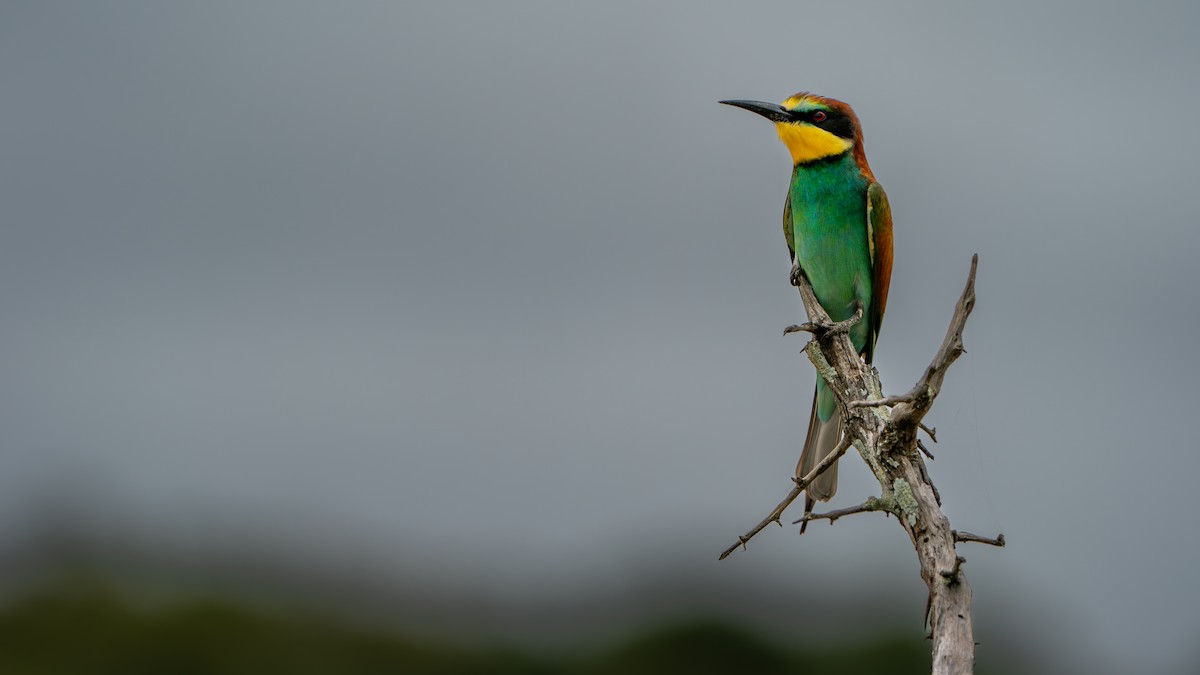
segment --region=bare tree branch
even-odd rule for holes
[[[1003,547],[1007,544],[1003,533],[994,538],[986,537],[963,531],[952,531],[955,542],[973,542],[986,544],[998,547]]]
[[[854,513],[883,510],[896,516],[914,546],[929,593],[927,613],[933,645],[933,675],[963,675],[973,672],[974,648],[970,587],[955,548],[955,542],[976,542],[1004,546],[1003,535],[993,539],[952,530],[940,506],[940,498],[928,475],[922,453],[933,459],[917,436],[922,429],[936,442],[936,431],[921,422],[940,393],[947,369],[964,352],[962,334],[975,302],[974,287],[978,258],[974,256],[964,290],[957,303],[943,343],[913,389],[899,396],[884,396],[876,370],[862,361],[848,335],[849,326],[861,318],[861,307],[852,320],[834,323],[818,302],[809,282],[801,273],[796,280],[810,320],[785,332],[809,331],[814,339],[803,349],[836,398],[841,413],[845,438],[849,437],[879,482],[881,493],[858,506],[805,517],[796,523],[820,519],[833,520]],[[772,522],[779,523],[782,512],[798,497],[803,488],[800,482],[765,520],[722,554],[723,559]],[[844,440],[834,458],[847,450],[850,443]]]
[[[807,322],[803,324],[793,325],[786,327],[783,332],[784,336],[796,332],[808,332],[815,336],[842,333],[847,333],[851,327],[861,320],[862,316],[862,309],[860,305],[856,310],[855,314],[845,321],[837,322],[830,322],[827,317],[825,322]]]
[[[860,513],[880,511],[891,512],[893,508],[876,497],[872,497],[863,503],[856,506],[822,513],[811,513],[800,519],[793,521],[793,524],[799,524],[816,520],[828,520],[831,524],[841,517]]]
[[[861,408],[885,406],[889,407],[894,406],[900,403],[909,403],[913,401],[912,397],[908,395],[890,396],[877,400],[863,400],[851,401],[847,403],[847,407],[852,408]]]
[[[923,422],[919,424],[920,429],[926,432],[929,436],[933,443],[937,443],[936,428],[931,428],[926,426]]]
[[[719,556],[719,560],[723,560],[740,546],[744,549],[747,542],[772,522],[782,526],[781,515],[812,481],[831,467],[847,450],[851,446],[850,436],[844,436],[834,451],[802,478],[793,478],[795,485],[789,493],[773,510],[770,514],[744,535],[738,536],[739,542],[729,547]]]

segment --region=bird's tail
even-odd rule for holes
[[[812,410],[805,444],[796,469],[797,478],[805,476],[836,448],[841,438],[841,416],[836,413],[832,392],[827,389],[823,382],[819,381],[814,396]],[[816,501],[827,501],[835,495],[837,487],[837,465],[834,464],[806,487],[805,516],[810,514]],[[820,413],[827,411],[826,419],[822,421]],[[800,532],[805,532],[807,521],[802,524]]]

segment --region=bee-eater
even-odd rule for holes
[[[792,280],[795,285],[799,274],[805,274],[822,306],[834,321],[848,320],[861,306],[863,318],[849,330],[852,343],[867,363],[871,362],[887,299],[892,263],[893,244],[891,214],[885,193],[872,174],[866,158],[859,120],[848,104],[837,100],[801,92],[778,104],[733,99],[721,103],[744,108],[773,121],[779,136],[791,154],[793,169],[783,215],[783,229],[792,259]],[[795,473],[803,477],[837,447],[842,432],[834,396],[823,379],[818,375],[805,444]],[[836,464],[806,488],[805,514],[811,513],[815,500],[827,501],[837,492]]]

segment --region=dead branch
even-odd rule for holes
[[[876,497],[872,497],[863,503],[856,506],[822,513],[811,513],[800,519],[793,521],[793,524],[799,524],[816,520],[827,520],[832,524],[838,519],[842,517],[859,513],[880,511],[891,512],[892,507]]]
[[[812,321],[802,324],[787,326],[782,333],[786,335],[796,332],[807,332],[817,336],[821,336],[840,333],[847,333],[862,317],[862,310],[861,306],[856,309],[855,314],[848,319],[840,322],[830,322],[827,316],[824,321]]]
[[[780,520],[783,512],[802,492],[809,484],[833,465],[847,450],[851,444],[849,436],[845,436],[834,451],[802,478],[793,478],[795,485],[789,493],[773,510],[770,514],[744,535],[738,536],[739,542],[731,546],[720,555],[719,560],[723,560],[740,546],[744,549],[746,543],[768,525],[772,523],[778,524],[782,527]]]
[[[861,408],[882,406],[891,407],[901,403],[909,403],[913,401],[913,397],[905,394],[900,396],[890,396],[877,400],[863,400],[851,401],[847,403],[847,407],[852,408]]]
[[[919,424],[920,428],[928,434],[933,443],[937,443],[936,432],[936,428],[927,427],[923,422]]]
[[[981,543],[1003,548],[1006,544],[1005,535],[1001,534],[994,538],[986,537],[963,531],[952,531],[955,542],[970,542]]]
[[[837,399],[843,422],[844,439],[833,459],[845,452],[852,443],[879,481],[881,494],[855,507],[806,516],[795,523],[821,519],[831,521],[855,513],[881,510],[894,515],[908,534],[920,561],[921,575],[929,590],[927,615],[933,643],[933,675],[961,675],[973,672],[974,644],[971,611],[971,590],[961,566],[965,561],[955,550],[955,542],[975,542],[1004,546],[1003,534],[994,539],[952,530],[940,507],[940,498],[927,473],[922,454],[932,457],[917,436],[922,429],[936,442],[936,431],[921,422],[940,393],[947,368],[964,352],[962,334],[975,302],[974,287],[978,258],[973,257],[966,285],[957,303],[943,343],[917,383],[906,394],[884,397],[877,372],[860,358],[848,335],[849,326],[861,318],[861,307],[852,320],[834,323],[818,302],[809,282],[802,274],[796,279],[810,322],[788,328],[785,333],[803,331],[814,336],[804,350]],[[723,559],[772,522],[779,523],[783,511],[798,497],[805,484],[826,468],[823,461],[758,525],[722,554]]]

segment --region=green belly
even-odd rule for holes
[[[860,353],[864,351],[870,338],[869,313],[872,297],[872,270],[866,207],[868,182],[860,173],[848,152],[841,159],[800,165],[794,170],[789,196],[792,222],[792,246],[798,262],[810,281],[818,299],[834,321],[847,320],[861,306],[864,316],[850,331],[851,340]],[[830,391],[818,391],[818,412],[823,421],[828,420],[835,409]]]

